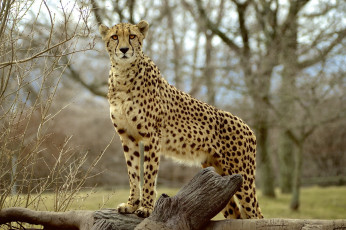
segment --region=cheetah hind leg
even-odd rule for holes
[[[226,206],[221,212],[226,219],[241,219],[242,216],[238,205],[235,199],[236,199],[233,195],[232,197]]]
[[[225,218],[230,219],[254,219],[263,218],[263,216],[260,209],[258,205],[255,189],[251,190],[254,192],[249,196],[246,196],[245,192],[244,194],[244,183],[243,185],[238,192],[237,191],[233,197],[230,200],[226,206],[222,211],[223,214]],[[250,199],[250,196],[255,198]],[[247,182],[246,180],[245,183]]]
[[[259,208],[256,195],[255,184],[254,182],[251,183],[247,177],[243,180],[243,184],[239,191],[232,197],[226,206],[221,212],[225,218],[230,219],[238,219],[259,218],[263,218],[260,208]],[[211,166],[215,168],[215,171],[221,175],[231,175],[233,174],[231,170],[222,170],[223,166],[222,162],[215,161],[209,160],[210,161],[203,162],[202,165],[203,168]],[[252,193],[249,198],[249,196],[245,196],[244,191],[244,184],[247,190]],[[249,200],[250,197],[254,199]]]
[[[258,203],[256,192],[255,183],[249,183],[247,184],[248,181],[244,181],[243,185],[240,191],[238,191],[235,195],[237,199],[239,202],[239,207],[241,207],[242,218],[251,219],[260,219],[264,218]],[[244,190],[248,187],[247,193],[244,193]]]
[[[254,186],[254,182],[251,187],[250,185],[246,183],[248,181],[244,181],[243,185],[240,190],[235,193],[235,194],[228,203],[224,210],[223,211],[225,218],[246,219],[259,219],[263,218],[263,216],[259,207],[256,195],[256,190]],[[248,192],[245,192],[244,186],[245,188],[249,187],[251,188],[245,191],[249,191],[250,191],[251,195],[248,195]]]
[[[248,177],[245,177],[242,187],[235,194],[230,200],[225,208],[222,212],[226,218],[245,219],[259,219],[264,218],[259,207],[256,194],[255,183],[250,181],[246,179]]]
[[[241,217],[240,209],[239,209],[238,205],[235,200],[235,198],[233,195],[227,205],[221,212],[225,218],[230,219],[240,219]],[[225,175],[220,167],[220,164],[216,161],[206,161],[202,163],[202,168],[205,168],[210,166],[214,167],[215,171],[219,174],[221,175]]]

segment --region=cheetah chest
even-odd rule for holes
[[[138,109],[136,109],[131,94],[128,94],[124,92],[119,92],[112,96],[113,97],[109,99],[110,107],[110,113],[112,121],[117,129],[117,130],[121,129],[126,130],[126,132],[130,135],[134,136],[138,136],[138,128],[137,130],[138,123],[138,119],[137,117],[138,113]]]

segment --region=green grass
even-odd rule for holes
[[[299,212],[294,212],[289,209],[290,199],[290,195],[285,194],[281,194],[277,191],[277,197],[273,199],[271,198],[263,197],[261,193],[258,194],[260,205],[265,218],[283,218],[306,219],[346,219],[346,186],[341,187],[315,187],[303,188],[301,191],[301,203]],[[111,190],[95,189],[91,192],[85,191],[79,193],[70,207],[71,210],[97,210],[103,208],[115,208],[118,204],[127,200],[128,194],[128,189],[124,188]],[[53,194],[44,194],[45,205],[39,206],[38,210],[53,210]],[[179,189],[166,188],[158,187],[158,195],[165,193],[171,196],[175,195]],[[215,219],[223,219],[220,213]]]
[[[285,218],[308,219],[346,219],[346,186],[334,187],[336,186],[328,187],[319,187],[315,186],[301,189],[301,201],[300,208],[298,212],[294,212],[289,209],[291,195],[285,194],[281,194],[277,190],[277,198],[271,199],[264,197],[260,194],[259,195],[260,206],[266,218]]]

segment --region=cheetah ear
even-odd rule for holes
[[[137,25],[137,26],[142,34],[143,34],[144,38],[146,37],[149,27],[149,26],[148,22],[147,22],[143,20],[141,20]]]
[[[99,26],[99,31],[103,39],[104,39],[109,29],[108,27],[102,24]]]

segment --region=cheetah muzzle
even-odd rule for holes
[[[110,114],[113,124],[121,139],[127,166],[130,186],[130,194],[127,202],[119,205],[117,210],[121,213],[135,213],[139,216],[145,217],[149,216],[153,209],[156,197],[156,182],[161,154],[187,162],[192,162],[200,164],[204,167],[213,166],[220,175],[241,174],[244,180],[241,190],[234,195],[222,212],[226,218],[263,218],[256,198],[255,181],[255,171],[256,139],[254,133],[240,118],[198,100],[168,84],[162,77],[158,68],[151,59],[143,54],[142,43],[146,36],[150,25],[144,20],[135,25],[126,23],[117,24],[111,28],[101,25],[99,29],[109,55],[111,64],[108,83],[109,84],[108,99],[110,106]],[[139,145],[142,141],[144,148],[144,160],[143,187],[140,186],[140,160]]]

